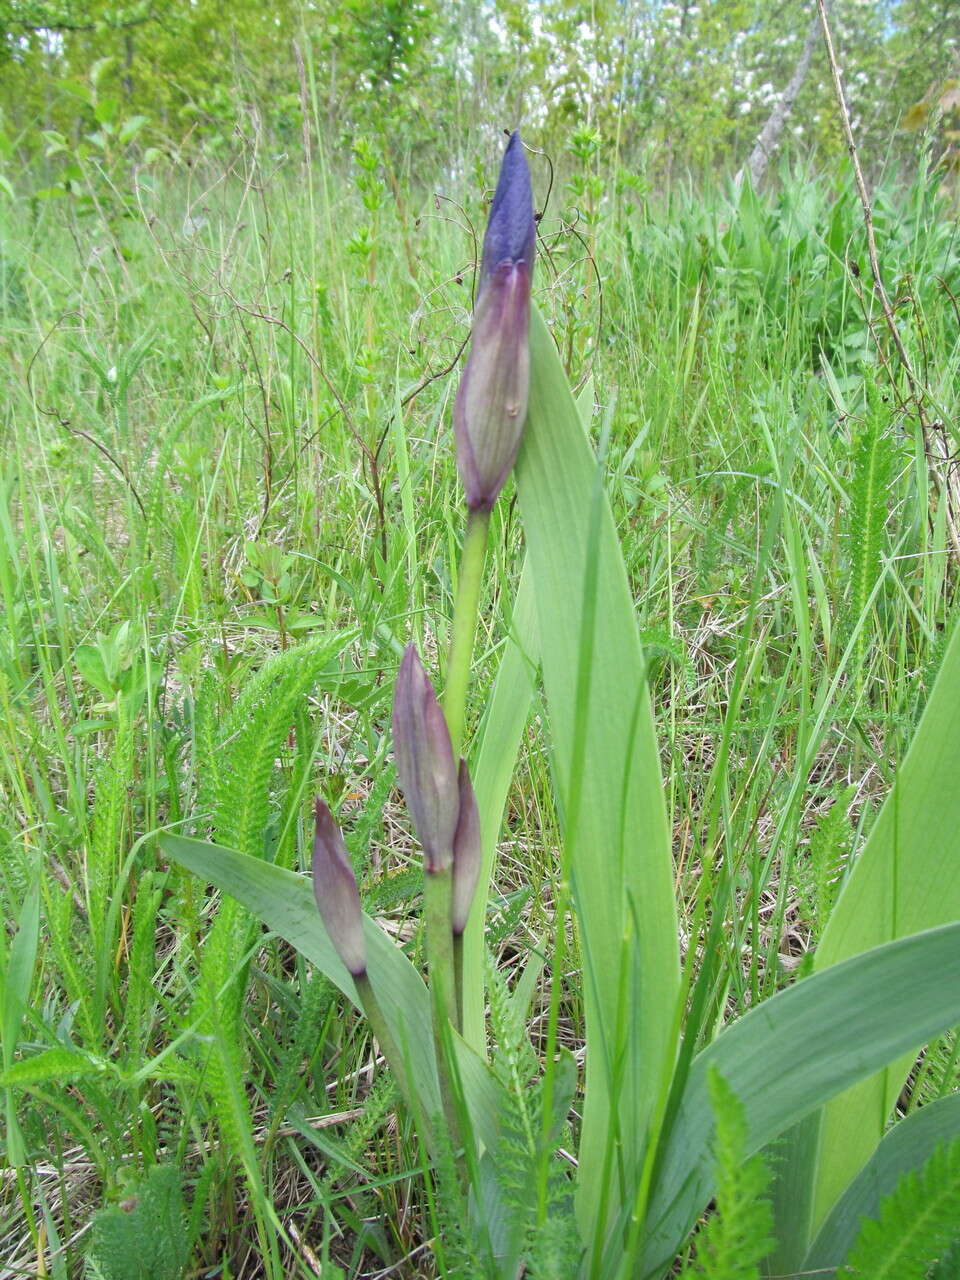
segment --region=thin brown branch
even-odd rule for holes
[[[62,429],[75,436],[83,439],[101,453],[121,477],[135,501],[144,519],[147,517],[145,506],[136,485],[122,459],[114,455],[104,443],[85,430],[74,425],[70,418],[63,416],[56,407],[43,407],[38,401],[33,390],[32,379],[34,364],[48,341],[67,317],[75,315],[80,316],[80,312],[67,312],[56,321],[44,335],[39,345],[32,354],[27,366],[26,381],[28,392],[38,412],[45,417],[53,418]]]
[[[924,386],[916,375],[895,318],[894,311],[884,285],[879,263],[871,202],[863,175],[824,0],[816,0],[817,8],[843,131],[854,174],[863,216],[874,293],[879,303],[920,423],[931,478],[938,493],[945,500],[947,533],[955,560],[960,564],[960,537],[957,526],[957,514],[960,507],[956,486],[936,463],[948,463],[942,436],[926,411]]]

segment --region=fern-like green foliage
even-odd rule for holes
[[[683,1270],[681,1280],[697,1276],[712,1280],[759,1280],[759,1265],[774,1247],[772,1206],[766,1196],[771,1180],[770,1170],[760,1155],[745,1160],[747,1125],[742,1104],[714,1067],[707,1082],[716,1124],[714,1147],[716,1166],[716,1210],[696,1238],[697,1261]]]
[[[133,938],[127,970],[127,983],[124,995],[125,1046],[131,1070],[137,1069],[143,1062],[152,1019],[152,1006],[157,998],[152,981],[155,969],[156,921],[163,894],[152,871],[141,872],[137,882],[135,909],[133,913]]]
[[[436,1239],[442,1242],[442,1247],[435,1252],[440,1274],[456,1280],[489,1277],[493,1280],[496,1272],[482,1233],[475,1229],[457,1166],[455,1153],[440,1113],[430,1118],[430,1127],[436,1138],[432,1173],[435,1189],[430,1205]]]
[[[835,790],[833,803],[820,818],[810,836],[809,857],[801,867],[799,889],[805,915],[811,929],[814,943],[818,942],[824,926],[829,918],[839,892],[844,864],[849,853],[852,840],[852,831],[848,811],[856,793],[856,788],[852,786]]]
[[[913,1103],[922,1105],[953,1092],[960,1087],[960,1032],[953,1030],[946,1033],[928,1046],[924,1053],[922,1066],[915,1085]]]
[[[378,1074],[362,1103],[362,1115],[351,1122],[344,1132],[341,1142],[335,1142],[328,1136],[325,1141],[325,1147],[331,1157],[329,1167],[318,1185],[317,1198],[322,1203],[330,1199],[337,1188],[354,1183],[363,1171],[365,1157],[369,1157],[371,1141],[378,1130],[382,1128],[397,1100],[396,1084],[389,1071],[384,1070]],[[362,1193],[357,1191],[355,1199],[362,1199]],[[370,1198],[372,1211],[375,1196]]]
[[[328,979],[318,972],[312,972],[298,993],[294,993],[296,1005],[296,1019],[289,1041],[273,1069],[274,1082],[270,1107],[277,1122],[296,1096],[303,1089],[304,1061],[311,1065],[315,1055],[323,1045],[324,1038],[322,1031],[324,1020],[329,1016],[334,990]]]
[[[532,1280],[572,1280],[579,1272],[581,1244],[574,1214],[573,1185],[567,1169],[556,1155],[566,1133],[566,1120],[576,1083],[576,1066],[568,1053],[553,1066],[552,1112],[548,1126],[544,1126],[544,1080],[538,1079],[539,1063],[528,1038],[525,1010],[491,963],[487,973],[494,1047],[492,1067],[504,1089],[505,1102],[500,1117],[500,1138],[494,1157],[498,1190],[513,1252]],[[540,1204],[540,1188],[545,1170],[544,1203]]]
[[[848,1271],[867,1280],[925,1280],[929,1272],[952,1248],[960,1235],[960,1138],[938,1147],[921,1169],[908,1171],[900,1180],[892,1193],[881,1201],[879,1219],[866,1219],[844,1265]]]
[[[954,1244],[943,1254],[939,1261],[928,1274],[929,1280],[957,1280],[960,1275],[960,1236]]]
[[[215,841],[253,856],[262,855],[271,809],[270,784],[275,764],[298,705],[342,641],[311,643],[273,656],[250,681],[216,733],[212,731],[213,714],[202,700],[214,697],[214,686],[205,683],[196,713],[196,747],[201,813],[209,814]],[[243,995],[238,982],[225,997],[223,989],[236,974],[239,960],[249,943],[250,929],[238,927],[246,913],[231,899],[223,903],[204,948],[199,1000],[218,1013],[222,1024],[234,1021]]]
[[[696,676],[695,669],[686,645],[677,637],[662,627],[649,627],[640,632],[640,638],[646,665],[647,679],[651,687],[655,686],[663,671],[672,664],[681,675],[685,688],[689,691],[694,687]]]
[[[129,821],[129,780],[133,774],[134,732],[131,717],[121,709],[118,726],[110,753],[100,764],[96,772],[94,812],[87,856],[88,919],[93,953],[98,959],[93,995],[92,1018],[96,1027],[104,1026],[108,984],[115,974],[106,959],[115,949],[116,937],[106,937],[105,928],[110,916],[107,908],[110,896],[114,891],[121,858],[127,847],[127,829]]]
[[[198,703],[196,724],[204,737],[197,740],[197,768],[203,770],[199,779],[201,812],[211,812],[214,841],[254,856],[260,856],[270,813],[269,785],[277,757],[295,717],[296,707],[343,645],[346,637],[337,636],[306,644],[271,656],[249,681],[214,735],[210,731],[211,711]],[[213,691],[208,685],[202,692],[209,696]]]
[[[270,657],[252,678],[217,730],[217,712],[203,700],[216,698],[216,685],[205,682],[195,715],[195,746],[201,813],[208,816],[216,842],[254,856],[262,856],[271,812],[270,786],[276,763],[300,702],[347,640],[340,635],[296,647]],[[243,1077],[241,1014],[247,975],[242,963],[259,927],[233,898],[223,899],[203,949],[197,995],[190,1017],[197,1033],[214,1044],[203,1079],[219,1126],[232,1151],[241,1153],[248,1178],[257,1183],[258,1175],[252,1149],[252,1124],[248,1100],[238,1083]]]
[[[94,1217],[91,1228],[91,1241],[87,1256],[87,1280],[181,1280],[188,1260],[189,1249],[185,1209],[180,1171],[172,1164],[151,1168],[120,1204],[100,1210]]]
[[[848,629],[852,630],[866,613],[869,601],[882,571],[882,553],[884,532],[888,514],[889,489],[894,473],[896,445],[888,430],[889,414],[874,380],[868,373],[866,386],[867,410],[863,426],[854,443],[853,466],[847,531],[850,591],[848,606]],[[868,633],[865,627],[860,630],[856,648],[856,668],[861,669]]]
[[[192,729],[193,764],[197,791],[197,804],[201,821],[205,824],[212,821],[220,786],[222,726],[221,703],[221,684],[215,669],[209,668],[203,673],[193,701]]]

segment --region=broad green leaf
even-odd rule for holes
[[[960,714],[960,625],[954,631],[925,710],[892,789],[830,917],[815,957],[818,971],[886,941],[960,919]],[[905,1045],[905,1056],[887,1069],[831,1103],[821,1119],[811,1226],[815,1232],[848,1183],[871,1155],[881,1137],[921,1042]]]
[[[960,1094],[955,1094],[921,1107],[893,1126],[883,1139],[870,1159],[831,1211],[804,1260],[801,1270],[805,1272],[831,1271],[842,1263],[858,1235],[861,1223],[866,1218],[878,1218],[881,1198],[893,1193],[903,1174],[922,1168],[939,1145],[960,1138]]]
[[[694,1060],[677,1116],[664,1150],[649,1208],[643,1276],[657,1275],[668,1264],[711,1195],[710,1145],[713,1123],[708,1091],[709,1069],[714,1065],[743,1104],[748,1124],[747,1157],[766,1145],[809,1113],[857,1081],[897,1058],[909,1046],[923,1044],[960,1020],[960,922],[885,944],[804,980],[758,1005],[724,1032]]]
[[[340,960],[323,927],[308,878],[225,847],[174,835],[163,835],[160,845],[167,856],[232,896],[321,971],[359,1008],[354,981]],[[387,1022],[407,1062],[420,1104],[428,1117],[441,1112],[434,1051],[429,995],[423,980],[407,958],[371,918],[364,917],[369,976]],[[486,1146],[496,1141],[498,1105],[495,1083],[485,1064],[455,1036],[458,1064],[475,1132]]]
[[[234,898],[323,972],[358,1008],[359,1003],[354,981],[338,956],[322,924],[308,878],[228,848],[176,835],[163,835],[160,843],[165,854]],[[439,1111],[439,1097],[433,1048],[429,996],[421,977],[399,949],[370,918],[364,920],[370,979],[387,1021],[403,1053],[408,1054],[417,1091],[429,1114]]]
[[[517,469],[517,485],[535,591],[542,662],[554,761],[570,859],[573,898],[579,921],[587,1034],[586,1091],[580,1152],[578,1212],[585,1234],[592,1234],[611,1178],[633,1179],[641,1162],[650,1117],[672,1047],[671,1029],[679,986],[679,965],[671,851],[655,736],[634,609],[612,515],[598,484],[598,469],[550,335],[537,310],[531,316],[531,378],[528,420]],[[582,653],[589,666],[589,689],[577,688]],[[621,1168],[606,1168],[608,1144],[615,1143]],[[571,781],[582,796],[570,822]]]

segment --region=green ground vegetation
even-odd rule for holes
[[[459,357],[468,333],[482,192],[495,171],[495,139],[473,173],[444,171],[427,183],[412,151],[389,157],[374,139],[330,148],[317,127],[310,152],[275,153],[254,131],[194,163],[72,150],[52,193],[24,177],[0,204],[0,344],[4,366],[0,463],[0,880],[5,1163],[0,1184],[0,1274],[180,1276],[433,1275],[432,1238],[453,1239],[367,1033],[326,980],[233,904],[157,855],[160,830],[199,835],[298,870],[309,867],[313,795],[337,804],[369,912],[419,957],[418,856],[397,794],[388,732],[393,675],[409,638],[437,665],[447,650],[462,523],[449,426]],[[861,215],[848,168],[784,160],[761,194],[726,180],[654,182],[580,138],[556,158],[531,160],[542,219],[535,291],[571,380],[583,394],[625,554],[662,747],[684,950],[703,941],[691,931],[698,899],[722,922],[707,1032],[803,973],[851,858],[869,830],[925,703],[956,608],[948,494],[960,381],[960,231],[951,187],[924,163],[874,190],[880,264],[935,432],[925,442],[870,284]],[[529,950],[553,931],[560,816],[553,810],[549,743],[532,720],[510,796],[487,923],[498,1068],[515,1084],[536,1078],[551,964],[523,978],[533,1042],[520,1035],[509,994]],[[524,549],[511,485],[494,512],[469,734],[495,671]],[[957,1041],[948,1036],[930,1049],[902,1102],[906,1110],[953,1091],[958,1081]],[[575,949],[558,1019],[563,1043],[576,1052],[583,1038]],[[469,1275],[469,1242],[453,1242],[448,1274]],[[141,1241],[143,1270],[122,1270],[127,1239]]]

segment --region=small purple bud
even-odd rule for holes
[[[506,149],[484,239],[479,290],[474,316],[471,349],[456,397],[454,415],[458,466],[469,510],[490,511],[515,461],[526,418],[529,387],[529,328],[530,294],[536,242],[536,229],[529,172],[519,133],[513,133]]]
[[[414,647],[411,643],[407,648],[400,666],[395,688],[393,715],[394,750],[400,783],[424,851],[426,871],[439,872],[449,868],[453,858],[453,844],[460,804],[457,770],[446,720]]]
[[[481,265],[481,284],[485,282],[502,262],[525,262],[532,273],[536,242],[536,232],[530,174],[519,132],[515,131],[511,136],[504,154],[485,233]]]
[[[481,848],[479,814],[475,796],[466,763],[461,758],[458,778],[460,803],[458,821],[453,847],[452,904],[452,930],[455,935],[461,935],[465,930],[480,871],[481,861]]]
[[[315,803],[315,835],[312,864],[314,892],[320,913],[331,940],[341,960],[352,975],[357,978],[366,972],[366,958],[361,905],[355,878],[341,833],[327,805],[318,798]]]

